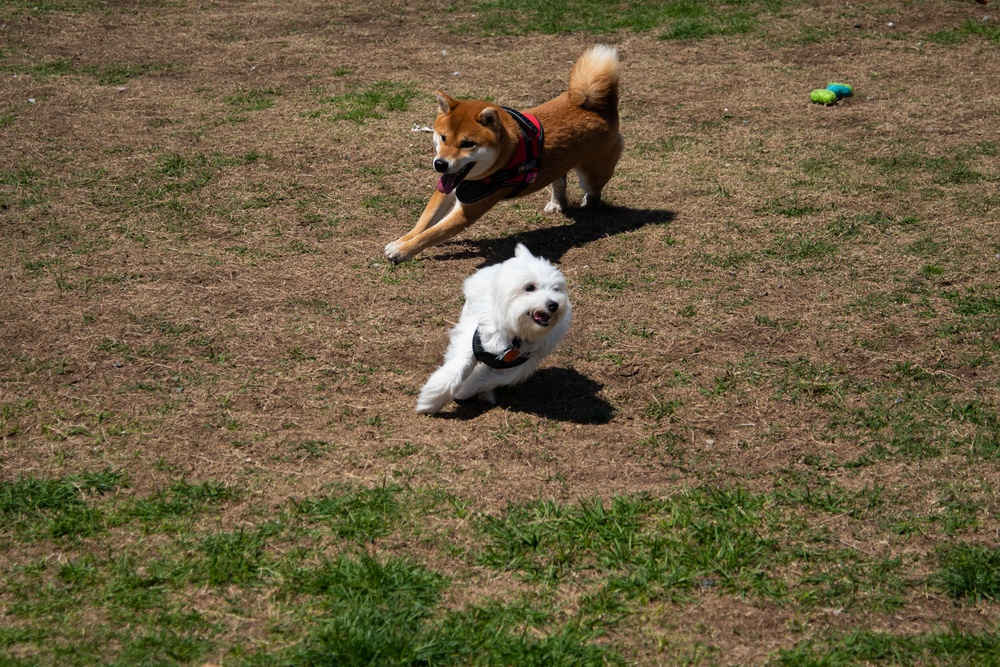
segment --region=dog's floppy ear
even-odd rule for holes
[[[497,132],[499,131],[501,124],[498,109],[491,107],[487,107],[481,111],[478,117],[478,122],[482,125]]]
[[[439,90],[434,91],[438,101],[440,114],[448,114],[458,105],[458,101],[452,98],[445,93]]]

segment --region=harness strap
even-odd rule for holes
[[[482,199],[505,187],[514,187],[504,198],[511,198],[516,196],[529,185],[535,181],[541,165],[541,151],[544,139],[544,130],[540,121],[534,116],[506,107],[500,107],[517,121],[519,130],[519,141],[512,159],[505,167],[486,178],[474,181],[462,181],[455,190],[456,196],[461,203],[471,203]]]

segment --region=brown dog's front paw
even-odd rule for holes
[[[412,255],[404,250],[405,244],[398,240],[386,245],[384,253],[387,258],[391,261],[398,264],[410,258]]]

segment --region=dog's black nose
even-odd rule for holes
[[[449,167],[448,161],[440,158],[434,160],[433,164],[435,171],[442,173],[446,173]]]
[[[552,301],[548,301],[546,305],[547,309],[550,313],[554,313],[558,310],[559,306],[558,302]]]

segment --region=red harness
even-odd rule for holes
[[[455,193],[461,203],[470,203],[483,199],[500,189],[510,187],[514,188],[504,198],[516,197],[521,191],[536,180],[540,166],[544,132],[541,122],[534,116],[505,107],[500,108],[509,113],[518,123],[520,137],[513,156],[506,166],[490,176],[480,180],[464,181],[457,186]]]

